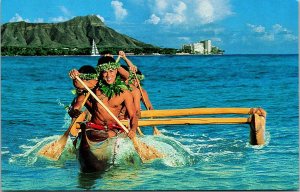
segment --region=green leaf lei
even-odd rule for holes
[[[118,63],[112,62],[108,62],[110,63],[105,63],[97,66],[96,69],[96,70],[98,73],[99,74],[104,71],[111,70],[111,69],[114,70],[119,68],[120,66],[120,64]]]
[[[120,76],[118,75],[116,78],[115,83],[109,85],[103,80],[99,80],[99,87],[103,94],[109,98],[110,100],[113,96],[117,95],[119,95],[125,90],[129,90],[129,88],[124,81],[122,81]]]
[[[120,64],[118,63],[112,62],[108,62],[110,63],[105,63],[100,65],[95,68],[97,72],[98,73],[84,73],[83,75],[83,73],[79,75],[80,78],[84,80],[87,80],[98,79],[98,78],[101,73],[102,72],[107,70],[111,70],[112,68],[112,70],[116,69],[120,67]]]
[[[83,73],[79,74],[79,77],[84,80],[92,80],[93,79],[97,80],[98,78],[98,74],[96,73]]]
[[[130,70],[129,72],[129,76],[128,80],[129,78],[128,82],[129,84],[133,84],[134,79],[135,81],[135,76],[133,72]],[[144,80],[145,76],[144,75],[136,74],[137,77],[140,82],[143,80]]]

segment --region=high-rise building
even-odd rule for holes
[[[200,42],[196,43],[193,43],[192,46],[192,52],[196,54],[204,54],[205,46],[204,48],[204,43]]]
[[[204,43],[204,47],[206,50],[206,54],[210,54],[212,49],[212,47],[211,40],[203,40],[205,41],[200,41]]]
[[[188,44],[184,44],[182,47],[182,50],[185,52],[195,54],[211,54],[212,48],[211,40],[203,40],[205,41],[201,41],[194,43]]]

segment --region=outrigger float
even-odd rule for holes
[[[153,110],[141,111],[141,118],[138,122],[139,127],[147,126],[166,125],[175,125],[216,124],[250,124],[250,145],[261,145],[265,144],[266,111],[261,108],[190,108],[188,109],[175,109]],[[84,121],[85,113],[82,113],[77,119],[73,120],[67,131],[57,140],[43,147],[38,153],[38,154],[46,157],[52,160],[58,160],[62,153],[70,133],[74,136],[78,136],[76,147],[76,152],[82,172],[93,172],[104,171],[112,164],[114,156],[114,150],[116,146],[116,137],[107,139],[104,141],[99,141],[95,135],[91,137],[87,132],[88,130],[84,122],[80,124],[81,132],[78,134],[77,126],[79,122]],[[143,162],[148,162],[158,158],[163,158],[165,155],[156,150],[153,146],[150,146],[140,141],[137,136],[133,138],[131,138],[134,148]],[[77,78],[85,87],[89,92],[86,97],[85,100],[89,97],[90,93],[114,119],[121,127],[125,133],[129,133],[128,126],[128,120],[118,120],[95,94],[83,83],[81,79],[77,77]],[[223,115],[226,114],[230,114],[247,115],[247,117],[228,117],[224,118],[208,117],[201,118],[197,117],[191,117],[189,116],[212,115]]]

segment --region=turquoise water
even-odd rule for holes
[[[2,85],[1,96],[1,153],[2,165],[1,180],[3,190],[82,190],[86,189],[137,190],[299,190],[299,172],[298,71],[298,55],[226,55],[222,56],[157,56],[129,57],[146,75],[144,84],[155,109],[205,107],[262,107],[267,111],[266,142],[264,146],[249,146],[249,125],[207,125],[157,126],[164,136],[152,136],[152,127],[142,128],[147,136],[139,139],[154,146],[167,155],[165,158],[148,164],[142,164],[138,159],[132,163],[128,158],[136,155],[130,140],[122,140],[124,148],[118,151],[116,165],[103,173],[84,174],[80,172],[70,139],[61,159],[55,162],[36,156],[37,151],[46,144],[60,137],[68,127],[70,120],[62,105],[72,102],[72,83],[67,74],[69,70],[87,64],[96,65],[97,57],[2,57],[1,81]]]

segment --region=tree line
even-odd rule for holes
[[[1,49],[1,55],[4,56],[34,56],[67,55],[90,55],[91,53],[91,49],[90,47],[84,48],[56,48],[34,47],[15,47],[11,46],[7,47],[2,46]],[[177,50],[178,49],[168,48],[158,48],[154,47],[148,48],[138,48],[118,47],[103,47],[99,48],[99,53],[107,52],[113,54],[118,54],[118,51],[122,50],[128,53],[131,53],[137,55],[158,53],[161,54],[176,54]]]

